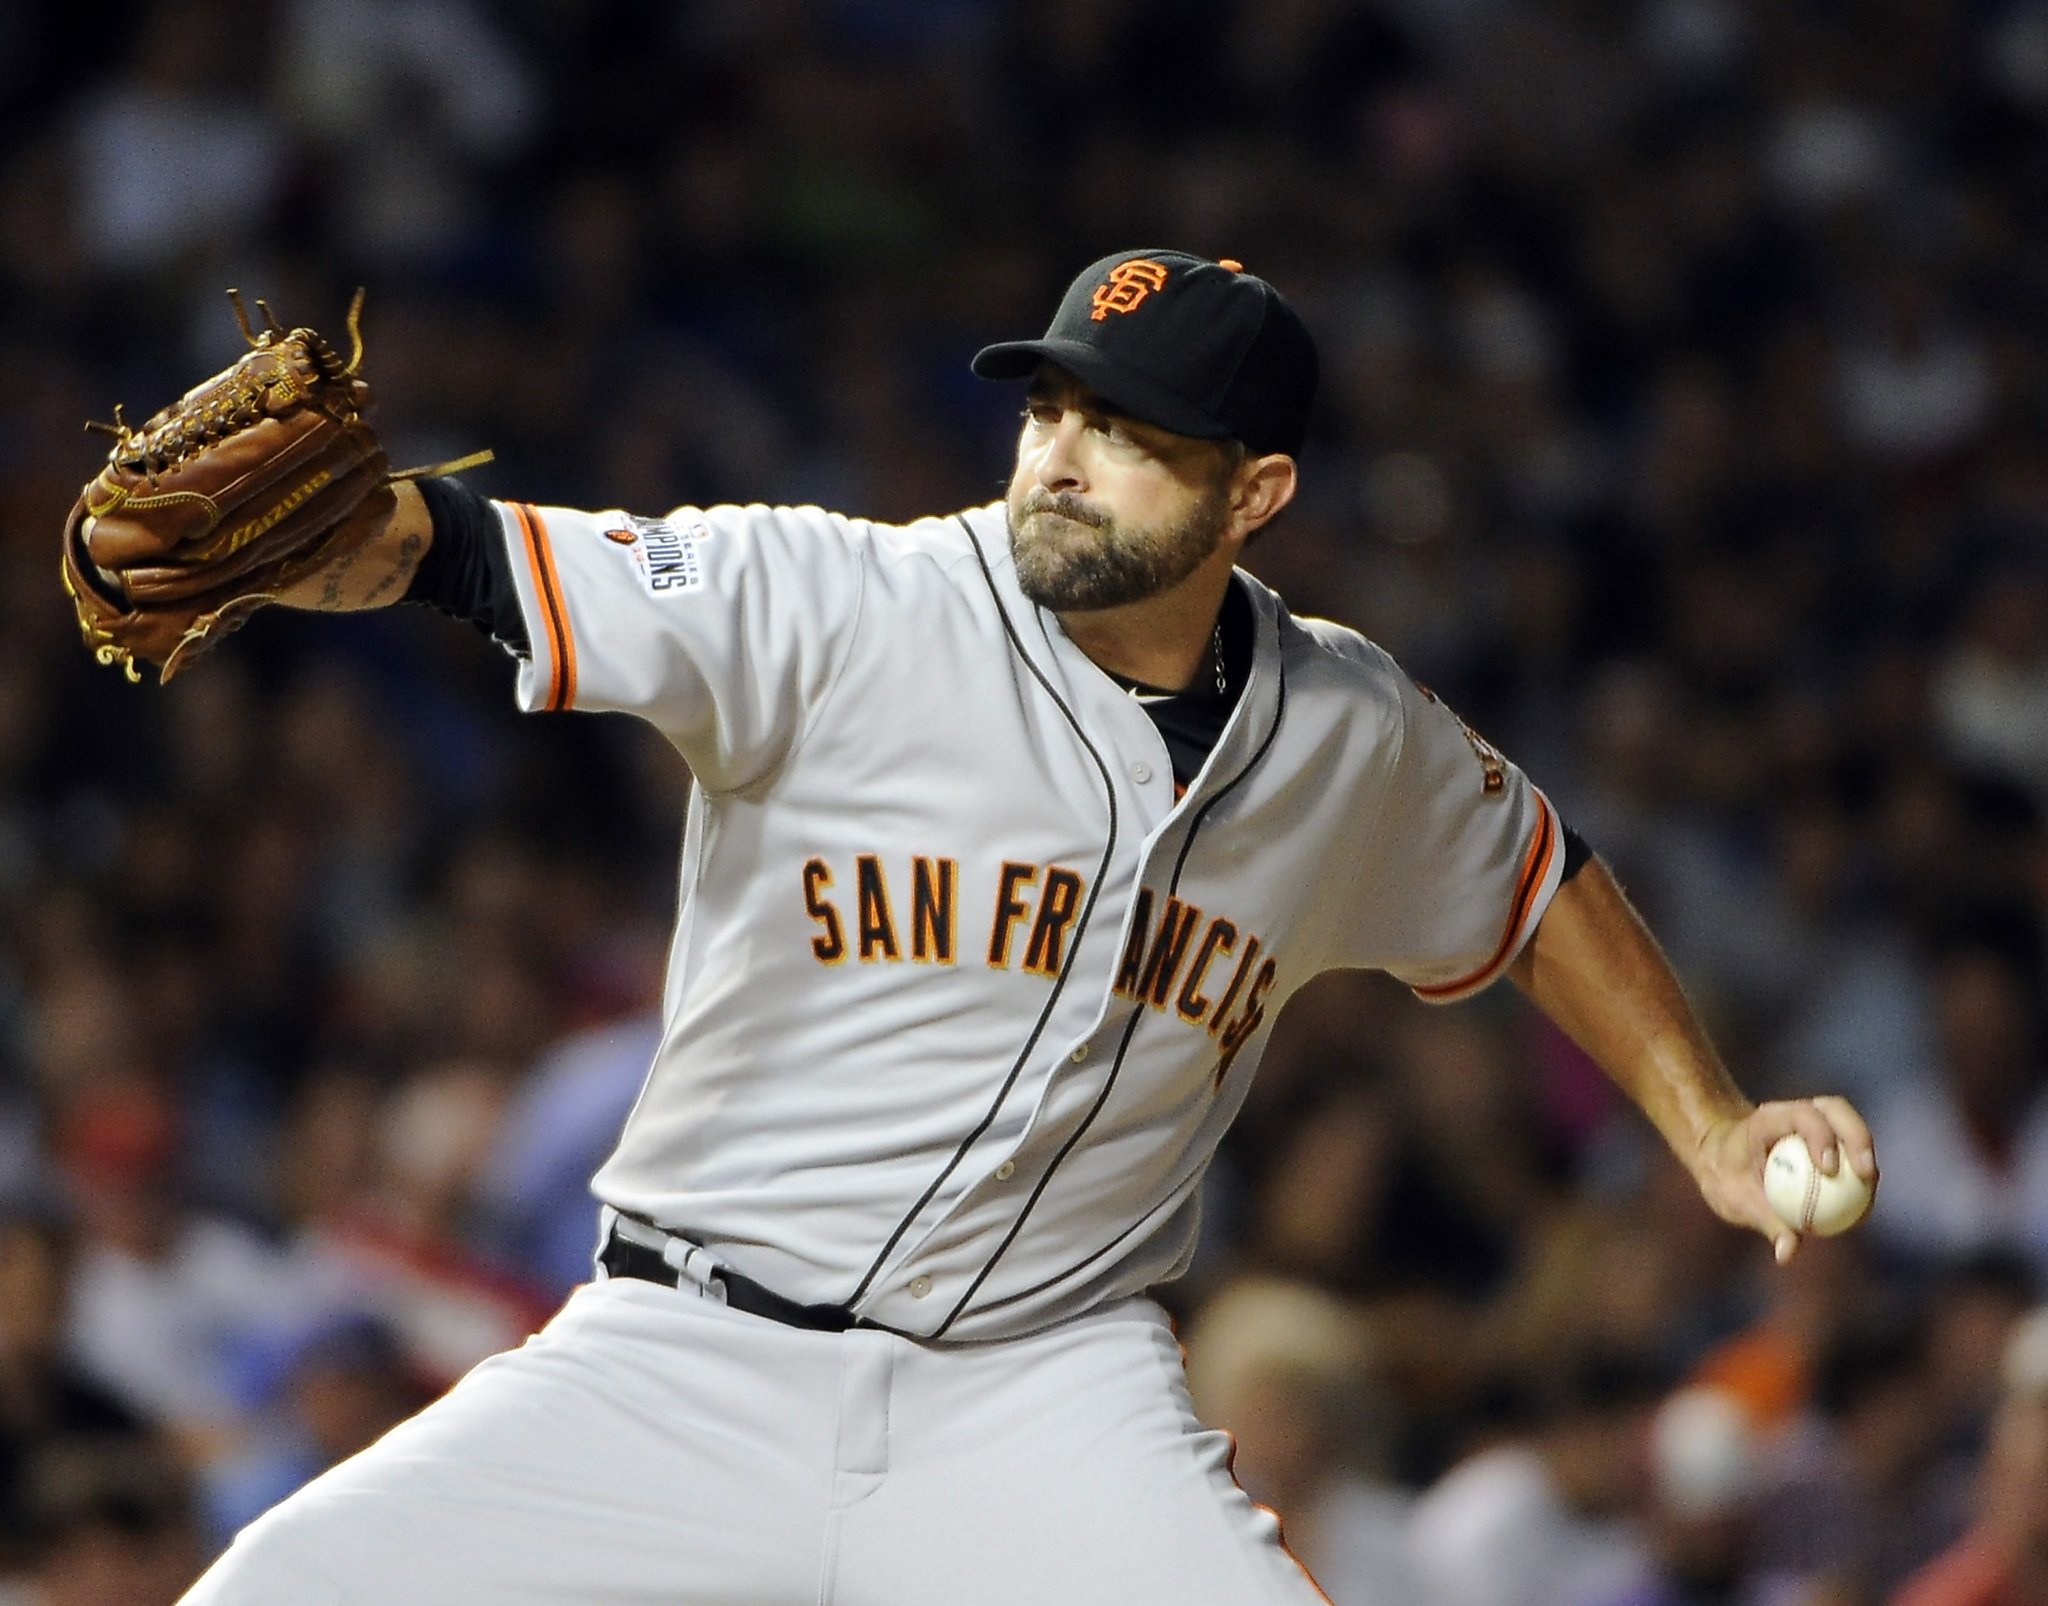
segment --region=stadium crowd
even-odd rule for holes
[[[1947,1606],[2048,1601],[2048,449],[2048,7],[2011,0],[592,0],[33,0],[0,10],[0,1438],[0,1604],[170,1602],[237,1525],[534,1326],[585,1270],[595,1219],[583,1189],[647,1062],[687,776],[656,737],[621,720],[515,716],[509,663],[465,626],[413,608],[353,619],[262,618],[171,688],[129,686],[84,654],[54,574],[57,526],[97,456],[81,420],[144,414],[236,354],[226,284],[324,329],[366,284],[366,366],[397,463],[496,448],[479,490],[586,507],[783,499],[897,518],[991,500],[1008,463],[1015,397],[966,374],[979,344],[1037,326],[1076,265],[1130,243],[1237,256],[1290,292],[1322,339],[1326,388],[1299,504],[1250,557],[1295,607],[1364,628],[1533,774],[1630,887],[1752,1094],[1840,1090],[1876,1129],[1885,1181],[1868,1227],[1774,1268],[1766,1245],[1722,1228],[1597,1072],[1507,990],[1440,1012],[1369,976],[1322,983],[1289,1012],[1209,1186],[1202,1257],[1163,1297],[1183,1319],[1195,1395],[1338,1606]]]

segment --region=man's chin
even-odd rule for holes
[[[1063,567],[1052,573],[1030,562],[1019,562],[1014,567],[1019,588],[1032,603],[1058,614],[1095,612],[1144,600],[1157,589],[1138,577],[1085,572]]]
[[[1055,612],[1071,611],[1074,607],[1075,579],[1064,563],[1044,562],[1044,551],[1013,548],[1013,569],[1019,588],[1030,601],[1039,606]]]
[[[1097,545],[1098,539],[1093,529],[1061,516],[1041,512],[1027,515],[1012,526],[1010,543],[1014,567],[1021,576],[1037,576],[1046,588],[1057,589],[1063,577]]]

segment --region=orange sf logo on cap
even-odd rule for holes
[[[1150,259],[1137,258],[1118,263],[1091,295],[1091,321],[1105,321],[1110,312],[1130,313],[1153,292],[1162,289],[1168,276],[1167,267]]]

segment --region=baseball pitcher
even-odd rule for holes
[[[512,651],[523,708],[630,711],[671,740],[693,773],[661,1043],[614,1153],[598,1173],[595,1273],[541,1333],[252,1525],[187,1597],[204,1606],[654,1602],[956,1606],[1300,1605],[1322,1598],[1191,1410],[1174,1336],[1147,1291],[1187,1267],[1204,1175],[1289,996],[1332,967],[1384,969],[1434,1003],[1466,997],[1506,974],[1593,1056],[1648,1115],[1722,1219],[1798,1248],[1763,1196],[1764,1155],[1799,1132],[1824,1167],[1876,1177],[1870,1133],[1840,1098],[1751,1105],[1729,1078],[1622,892],[1533,783],[1365,638],[1293,612],[1236,561],[1294,497],[1318,370],[1312,337],[1280,293],[1236,263],[1155,248],[1110,255],[1076,278],[1043,336],[984,349],[972,366],[1025,396],[1005,500],[896,527],[805,506],[582,511],[484,499],[446,476],[393,477],[369,427],[359,339],[348,361],[311,331],[267,328],[239,365],[116,442],[64,528],[64,573],[89,647],[107,663],[176,673],[262,604],[338,609],[418,599],[474,620]]]

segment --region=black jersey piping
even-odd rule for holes
[[[1176,860],[1168,888],[1169,895],[1176,894],[1182,873],[1196,836],[1212,810],[1241,785],[1261,762],[1276,740],[1284,718],[1287,694],[1284,658],[1276,658],[1278,679],[1273,723],[1259,747],[1239,772],[1220,787],[1197,811]]]
[[[986,557],[971,525],[963,515],[956,517],[967,534],[1006,635],[1014,651],[1069,724],[1100,773],[1110,815],[1103,854],[1090,884],[1064,961],[1034,1025],[982,1119],[964,1137],[949,1160],[893,1230],[846,1303],[849,1307],[864,1296],[899,1242],[982,1135],[991,1127],[1033,1052],[1070,977],[1115,850],[1119,823],[1115,789],[1106,763],[1074,713],[1027,651],[1002,601]]]
[[[1119,1075],[1138,1022],[1144,1017],[1144,1004],[1134,1006],[1098,1098],[1055,1155],[997,1247],[932,1337],[943,1338],[1016,1238],[1059,1166],[1078,1144],[1106,1104]],[[1210,812],[1248,778],[1275,742],[1284,716],[1286,699],[1284,656],[1275,660],[1280,665],[1273,724],[1245,766],[1202,805],[1192,820],[1176,860],[1168,888],[1169,895],[1175,894],[1194,839]],[[1104,1254],[1133,1229],[1127,1229],[1117,1239],[1020,1294],[1008,1296],[997,1304],[1010,1304],[1074,1275]]]
[[[1161,1205],[1147,1211],[1104,1244],[1080,1261],[1029,1287],[983,1303],[978,1309],[978,1314],[987,1314],[1002,1310],[1037,1295],[1055,1284],[1072,1277],[1112,1252],[1159,1214],[1164,1205],[1164,1200]]]

